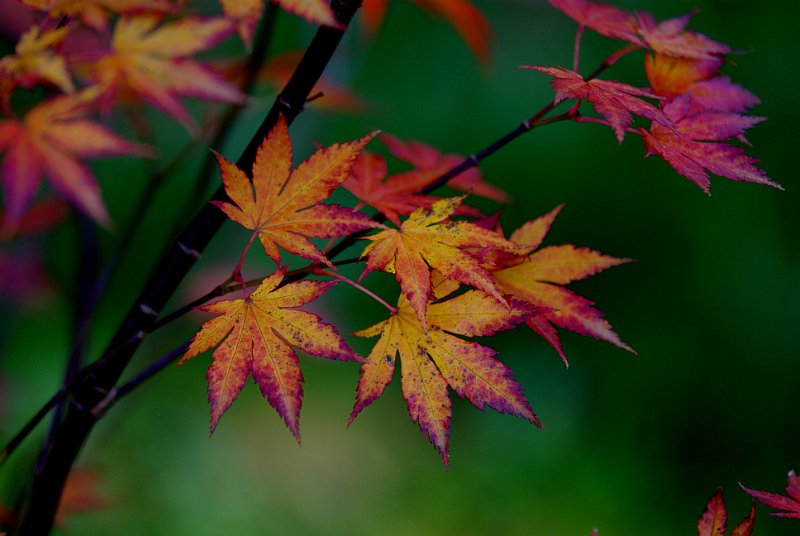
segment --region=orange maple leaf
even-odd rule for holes
[[[174,118],[192,132],[196,129],[195,121],[179,100],[180,95],[222,102],[241,103],[245,98],[238,89],[198,62],[188,59],[193,54],[208,49],[230,34],[233,29],[232,23],[222,17],[205,20],[185,18],[158,27],[159,18],[155,16],[121,16],[117,21],[113,33],[111,50],[97,61],[93,69],[93,75],[104,92],[101,98],[101,106],[105,112],[109,112],[119,92],[133,92],[164,113]]]
[[[47,31],[42,31],[39,26],[34,26],[22,35],[16,46],[14,55],[10,55],[0,58],[0,96],[6,104],[15,85],[20,85],[25,88],[31,88],[36,83],[45,82],[55,86],[65,93],[74,93],[75,88],[64,58],[57,53],[57,49],[72,28],[67,26]]]
[[[324,0],[271,0],[288,12],[300,16],[310,23],[336,27],[340,26],[331,8],[329,3]]]
[[[264,0],[220,0],[224,15],[236,25],[236,31],[246,46],[250,47],[255,29],[262,16],[264,9]]]
[[[461,36],[476,56],[482,61],[487,61],[489,56],[489,41],[492,33],[490,24],[479,10],[468,0],[411,0],[422,8],[440,16],[452,25]],[[378,28],[382,25],[388,6],[388,0],[363,0],[364,23],[369,33],[376,33]]]
[[[587,27],[607,37],[622,39],[637,44],[642,44],[636,32],[635,16],[609,4],[584,0],[548,0],[553,7],[560,10],[573,19],[582,27]]]
[[[566,364],[568,363],[553,324],[580,334],[604,340],[629,351],[636,353],[621,340],[591,301],[562,286],[595,274],[605,269],[630,261],[604,255],[588,248],[577,248],[571,245],[551,246],[538,249],[562,205],[547,214],[527,223],[512,233],[509,240],[525,248],[525,257],[500,257],[491,269],[494,278],[501,291],[537,306],[548,307],[554,311],[530,319],[527,323],[536,332],[542,336],[555,348]]]
[[[426,328],[426,309],[432,295],[430,268],[436,269],[446,277],[481,290],[504,303],[503,297],[491,275],[481,264],[478,257],[464,248],[485,248],[518,253],[520,246],[506,240],[499,234],[468,222],[449,220],[466,195],[437,201],[429,209],[419,208],[397,229],[387,229],[365,238],[371,241],[362,254],[367,260],[363,275],[376,269],[395,274],[402,291],[417,314],[421,325]]]
[[[294,348],[298,348],[312,355],[342,361],[364,361],[350,349],[332,326],[313,313],[295,309],[321,296],[337,282],[331,281],[301,281],[279,286],[284,276],[284,271],[280,270],[268,277],[247,299],[225,300],[199,307],[202,311],[219,315],[203,324],[178,365],[217,345],[207,374],[212,433],[221,417],[234,401],[243,387],[248,376],[252,374],[263,395],[276,410],[299,442],[299,415],[302,403],[302,374]]]
[[[106,31],[110,13],[129,13],[133,12],[168,13],[175,11],[184,0],[21,0],[23,4],[38,10],[47,11],[50,17],[59,19],[63,17],[78,18],[86,25],[99,31]]]
[[[438,450],[446,467],[449,460],[448,447],[451,411],[448,387],[480,409],[489,406],[501,413],[514,414],[539,426],[539,422],[510,370],[494,357],[496,352],[492,349],[456,336],[487,336],[508,329],[529,318],[546,311],[516,299],[504,304],[480,291],[472,290],[445,301],[434,302],[427,309],[427,330],[423,328],[412,305],[405,296],[400,295],[397,311],[386,320],[354,334],[360,337],[380,337],[361,368],[356,400],[348,424],[352,424],[357,415],[383,394],[393,375],[397,354],[402,362],[402,392],[412,418]],[[442,278],[431,291],[437,300],[443,299],[458,288],[458,284]]]
[[[88,158],[117,155],[129,155],[152,156],[152,149],[123,139],[99,124],[85,118],[97,93],[94,87],[77,94],[61,96],[44,101],[29,111],[22,121],[10,119],[0,121],[0,151],[6,152],[0,171],[2,176],[6,207],[5,232],[10,232],[17,224],[36,193],[42,176],[46,176],[52,186],[78,208],[101,224],[108,225],[110,221],[91,171],[81,160]]]
[[[310,260],[334,267],[327,258],[307,237],[328,238],[345,235],[361,230],[381,226],[363,214],[339,205],[321,204],[347,177],[359,153],[374,135],[369,135],[350,143],[338,144],[320,149],[290,173],[292,146],[285,117],[281,116],[258,150],[252,172],[252,182],[241,169],[220,155],[216,154],[226,192],[232,202],[213,202],[232,220],[257,233],[265,251],[276,263],[280,264],[279,246],[289,252]]]

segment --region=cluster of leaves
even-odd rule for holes
[[[487,406],[539,423],[510,370],[495,358],[494,350],[461,337],[488,336],[524,323],[543,336],[564,356],[554,325],[611,342],[627,349],[590,301],[561,286],[626,261],[570,245],[539,248],[559,209],[526,224],[506,238],[494,218],[484,218],[476,209],[463,205],[466,195],[442,198],[421,192],[461,157],[444,155],[424,144],[382,136],[391,153],[414,167],[388,177],[385,158],[362,150],[374,135],[321,149],[291,171],[292,148],[285,119],[281,118],[258,150],[251,177],[223,157],[216,155],[229,201],[216,203],[232,220],[253,231],[247,248],[257,236],[266,254],[281,266],[280,248],[313,262],[317,273],[344,280],[332,262],[308,238],[332,238],[376,228],[361,256],[365,261],[364,275],[374,270],[393,274],[402,292],[396,307],[380,300],[390,312],[390,318],[355,334],[362,337],[381,336],[366,360],[356,355],[330,325],[314,314],[293,310],[325,293],[335,281],[304,281],[282,284],[286,267],[267,277],[251,295],[241,275],[241,260],[232,278],[242,284],[243,299],[223,300],[201,308],[218,316],[205,323],[184,356],[183,361],[217,345],[208,376],[213,429],[251,375],[298,440],[302,376],[292,347],[325,358],[363,362],[351,420],[382,394],[391,379],[398,354],[402,365],[402,390],[412,416],[447,461],[450,412],[448,387],[481,409]],[[359,198],[358,207],[371,206],[384,214],[392,225],[381,224],[354,209],[322,203],[341,185]],[[507,197],[474,170],[453,185],[500,199]],[[356,282],[348,282],[374,296]]]
[[[487,407],[541,425],[520,385],[493,349],[475,340],[524,324],[544,339],[568,365],[557,327],[595,338],[632,352],[591,301],[565,286],[629,261],[570,244],[542,246],[562,205],[506,234],[497,215],[488,217],[466,203],[470,194],[507,204],[511,197],[470,168],[478,162],[442,152],[425,144],[373,133],[351,142],[323,147],[295,168],[287,120],[281,116],[258,149],[252,169],[244,170],[215,152],[228,200],[212,202],[230,218],[252,232],[230,279],[241,296],[202,305],[198,309],[216,316],[204,323],[189,345],[180,363],[214,349],[207,374],[212,433],[250,376],[299,442],[303,376],[296,350],[324,358],[362,364],[349,424],[385,392],[399,363],[401,390],[411,417],[448,465],[451,412],[450,389],[482,411]],[[238,76],[236,67],[216,69],[194,58],[236,32],[248,47],[265,9],[263,0],[219,0],[223,15],[208,18],[180,15],[181,0],[93,0],[88,2],[23,0],[34,20],[11,55],[0,59],[0,171],[4,198],[3,233],[30,232],[41,222],[30,214],[43,176],[66,201],[102,226],[111,221],[86,160],[106,156],[155,156],[148,145],[119,136],[97,119],[142,100],[196,134],[201,130],[182,102],[183,96],[240,105],[247,99],[231,80]],[[647,13],[631,14],[608,5],[580,0],[549,0],[579,24],[573,68],[526,66],[552,77],[555,99],[542,116],[566,100],[575,102],[563,119],[609,125],[620,143],[628,133],[641,136],[649,154],[659,155],[681,174],[709,192],[709,174],[778,187],[745,152],[745,131],[764,119],[745,114],[759,99],[720,73],[730,48],[688,29],[689,15],[659,22]],[[365,358],[353,351],[331,322],[303,308],[340,282],[348,284],[386,306],[388,317],[353,334],[377,340]],[[487,58],[490,27],[481,13],[467,0],[412,0],[449,20],[479,58]],[[628,44],[588,77],[579,74],[580,41],[585,28]],[[636,49],[644,49],[648,89],[597,78],[598,74]],[[369,241],[356,260],[364,263],[361,279],[353,281],[341,274],[330,247],[340,237],[345,245],[361,238]],[[276,4],[317,24],[340,27],[330,5],[322,0],[276,0]],[[256,238],[277,268],[252,290],[242,274],[244,260]],[[698,525],[698,536],[725,535],[726,514],[720,491],[711,500]],[[787,511],[778,515],[797,518],[798,480],[791,472],[787,491],[792,498],[744,489],[762,502]],[[371,272],[389,274],[400,288],[394,306],[360,283]],[[365,26],[373,32],[385,16],[388,0],[364,0]],[[390,174],[386,157],[364,150],[376,136],[407,169]],[[325,203],[340,186],[356,197],[353,207]],[[262,76],[277,81],[285,80],[288,70],[275,59]],[[309,262],[292,270],[281,262],[282,250]],[[754,509],[732,534],[746,536],[752,532]],[[580,114],[580,102],[589,101],[598,117]],[[30,107],[30,89],[38,88],[46,97]],[[438,195],[442,180],[461,195]],[[539,114],[523,124],[527,130],[538,125]],[[634,115],[650,122],[635,129]]]
[[[708,193],[710,189],[709,173],[735,180],[781,187],[756,166],[757,160],[747,155],[742,146],[729,144],[733,139],[748,145],[744,131],[765,119],[743,114],[761,101],[756,96],[720,73],[726,55],[734,52],[731,48],[687,28],[692,14],[658,22],[648,13],[629,13],[610,5],[582,0],[548,0],[552,5],[574,19],[579,25],[573,68],[527,66],[551,76],[557,102],[571,99],[576,101],[572,113],[576,120],[592,121],[610,125],[621,144],[626,132],[641,136],[650,155],[658,155],[678,172]],[[609,61],[615,62],[623,55],[640,48],[647,50],[644,67],[650,87],[639,88],[615,81],[600,80],[591,75],[585,78],[578,73],[581,36],[586,27],[607,37],[626,41],[629,45]],[[581,116],[577,107],[582,100],[587,100],[602,119]],[[631,128],[634,114],[651,121],[650,127]]]

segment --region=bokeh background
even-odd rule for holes
[[[179,369],[167,369],[119,403],[98,426],[79,462],[99,475],[104,508],[68,518],[57,535],[132,534],[429,534],[586,535],[597,526],[602,536],[694,534],[696,521],[716,487],[723,486],[732,524],[746,516],[750,499],[736,484],[782,493],[789,468],[800,469],[800,277],[797,165],[798,9],[785,2],[752,3],[741,0],[617,1],[620,8],[648,10],[661,19],[700,7],[691,27],[746,53],[734,56],[724,71],[763,100],[754,113],[770,118],[748,135],[764,168],[786,191],[714,178],[710,198],[657,158],[643,159],[644,145],[632,136],[619,146],[609,128],[564,122],[529,133],[480,165],[487,178],[514,196],[502,217],[507,230],[566,202],[546,243],[570,243],[637,260],[571,286],[597,303],[623,339],[638,351],[637,357],[610,345],[562,332],[569,370],[543,340],[523,328],[493,337],[491,344],[515,373],[545,427],[541,430],[513,417],[478,410],[454,396],[450,466],[448,470],[408,416],[397,382],[347,430],[345,426],[354,397],[358,366],[301,356],[306,382],[300,447],[250,382],[210,439],[204,375],[210,357],[199,357]],[[479,63],[449,25],[407,2],[393,1],[385,26],[375,38],[358,31],[348,35],[326,76],[348,87],[367,104],[356,114],[332,113],[311,105],[292,128],[298,159],[308,155],[316,145],[354,138],[376,129],[462,154],[475,152],[525,119],[552,97],[547,77],[518,65],[571,65],[575,23],[540,0],[475,0],[495,28],[490,64]],[[53,292],[32,304],[2,304],[0,439],[7,440],[56,389],[70,341],[76,234],[73,223],[42,238]],[[142,284],[192,190],[201,152],[166,184],[100,308],[90,346],[100,352]],[[247,237],[243,230],[228,225],[173,300],[177,307],[226,278]],[[149,168],[131,159],[94,163],[112,214],[122,229]],[[339,287],[316,305],[347,334],[383,316],[379,306]],[[150,338],[132,364],[135,371],[192,335],[203,316],[197,314],[174,324]],[[222,151],[235,159],[272,101],[275,92],[263,87]],[[42,433],[36,433],[0,472],[4,502],[22,483]],[[282,13],[272,51],[302,47],[314,33],[309,25]],[[165,160],[187,141],[186,133],[169,120],[151,116]],[[800,534],[799,522],[768,517],[768,507],[757,506],[756,535]],[[590,32],[585,35],[582,64],[586,73],[617,45]],[[605,76],[643,86],[642,52],[631,55]],[[390,301],[397,290],[384,275],[367,279]],[[270,265],[252,254],[247,268],[251,277],[271,270]],[[110,251],[119,230],[102,236],[104,251]],[[366,354],[370,342],[351,339],[355,348]],[[241,53],[241,46],[231,40],[229,53]]]

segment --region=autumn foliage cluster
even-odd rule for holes
[[[244,230],[241,250],[231,252],[231,277],[191,306],[211,315],[188,343],[164,363],[180,358],[179,364],[211,351],[207,378],[212,432],[250,377],[298,441],[304,384],[297,351],[324,358],[361,364],[349,425],[380,396],[396,375],[411,417],[448,465],[451,428],[451,391],[478,408],[513,414],[539,427],[539,420],[509,368],[483,338],[520,326],[545,340],[566,365],[568,360],[560,339],[561,329],[605,341],[632,353],[592,301],[570,289],[569,284],[629,261],[581,246],[548,243],[547,235],[562,205],[508,232],[502,225],[502,205],[511,198],[477,169],[479,161],[526,131],[560,121],[603,124],[621,144],[626,136],[642,138],[646,155],[660,157],[679,174],[709,193],[711,175],[781,188],[758,167],[744,132],[765,119],[747,114],[760,100],[723,73],[733,49],[689,28],[691,14],[659,22],[645,12],[629,13],[607,4],[578,0],[549,0],[577,24],[573,66],[521,66],[532,71],[531,85],[550,80],[554,98],[503,139],[468,158],[443,152],[424,143],[373,131],[358,139],[320,148],[295,166],[287,109],[276,115],[250,162],[236,164],[232,156],[213,152],[225,192],[210,203]],[[7,244],[57,225],[69,209],[108,229],[114,224],[87,161],[100,157],[157,157],[158,151],[147,142],[147,126],[135,121],[124,129],[142,134],[138,139],[112,130],[111,113],[141,119],[143,104],[178,122],[200,143],[207,143],[219,125],[218,117],[199,123],[183,102],[186,97],[241,107],[248,101],[243,63],[198,60],[197,56],[236,34],[248,48],[264,44],[254,40],[259,23],[277,6],[331,31],[344,32],[348,23],[337,10],[349,3],[317,0],[219,1],[218,14],[201,16],[176,0],[95,0],[83,2],[23,0],[18,10],[30,26],[21,30],[14,52],[0,59],[0,145],[3,200],[2,231]],[[386,316],[364,326],[353,336],[375,340],[367,356],[354,352],[334,322],[303,308],[340,283],[377,300],[386,310]],[[482,62],[488,58],[489,22],[468,0],[414,0],[421,7],[447,19]],[[581,39],[586,30],[620,42],[620,48],[593,72],[581,68]],[[641,50],[648,87],[637,87],[604,76],[619,60]],[[798,518],[799,483],[792,472],[786,497],[744,489],[758,500]],[[713,497],[697,528],[699,536],[725,534],[726,515],[720,492]],[[386,15],[389,0],[363,0],[363,26],[374,35]],[[276,268],[249,280],[245,257],[256,242]],[[397,297],[389,302],[365,286],[365,275],[375,272],[397,282]],[[260,66],[262,79],[280,85],[293,76],[291,63],[276,61]],[[477,195],[499,205],[496,214],[484,214],[469,203]],[[338,272],[340,265],[361,263],[362,275],[355,281]],[[731,534],[751,534],[755,510]],[[348,191],[349,207],[330,202],[333,192]],[[0,257],[6,279],[16,259]],[[322,102],[337,91],[321,81]],[[283,253],[303,261],[299,265],[284,264]],[[75,376],[64,378],[68,390]]]

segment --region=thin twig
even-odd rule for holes
[[[397,314],[397,307],[392,306],[373,292],[356,282],[338,273],[325,269],[320,268],[312,270],[314,274],[328,276],[343,282],[355,288],[382,305],[393,314]]]

